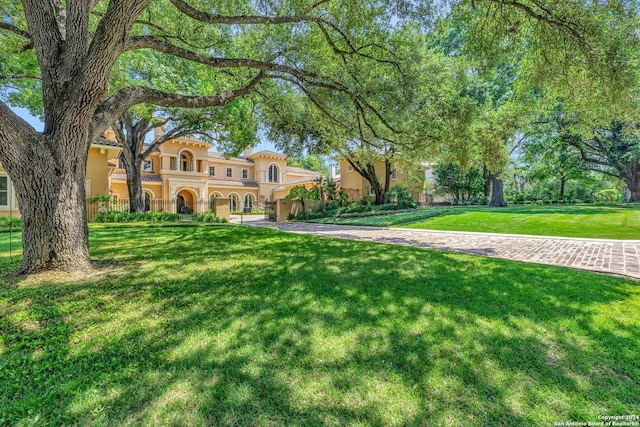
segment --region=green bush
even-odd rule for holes
[[[600,202],[613,202],[622,201],[623,197],[622,193],[617,189],[612,188],[603,189],[598,191],[595,196],[596,200]]]
[[[110,212],[97,215],[91,222],[104,223],[117,223],[140,222],[176,222],[180,220],[181,216],[177,214],[162,212],[128,213],[130,212]]]
[[[210,223],[226,223],[228,222],[226,218],[221,217],[217,217],[213,212],[209,211],[204,214],[200,215],[196,215],[192,217],[195,222]]]
[[[391,201],[395,201],[399,208],[403,209],[406,208],[414,208],[418,205],[415,200],[411,195],[410,190],[406,187],[400,184],[398,184],[391,188],[385,195],[386,199]]]
[[[371,205],[362,205],[354,204],[345,207],[323,211],[303,212],[295,216],[291,215],[289,217],[290,220],[303,220],[301,221],[309,220],[332,217],[344,217],[360,215],[373,214],[380,212],[404,210],[408,208],[395,204]]]
[[[367,194],[363,196],[360,201],[359,200],[360,205],[366,206],[370,206],[375,204],[375,196]]]
[[[19,231],[22,227],[22,223],[21,218],[12,218],[0,216],[0,232],[6,232],[10,230]]]

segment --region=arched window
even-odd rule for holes
[[[230,207],[232,212],[234,211],[238,211],[240,207],[239,206],[239,200],[237,195],[235,194],[231,194],[229,195],[230,201]]]
[[[252,209],[254,204],[254,198],[252,194],[246,194],[244,200],[244,207]]]
[[[192,171],[192,159],[189,153],[183,151],[180,155],[180,170],[183,171]]]
[[[214,211],[215,208],[214,201],[217,198],[222,197],[220,193],[215,192],[211,194],[209,200],[209,210]]]
[[[267,180],[270,183],[278,183],[279,181],[279,169],[277,165],[273,164],[271,164],[268,169]]]

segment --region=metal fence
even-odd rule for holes
[[[193,201],[176,199],[177,200],[165,200],[154,199],[145,201],[145,212],[159,212],[185,214],[201,214],[213,209],[213,204],[206,200]],[[112,212],[130,212],[130,201],[127,199],[123,199],[107,201],[94,201],[87,199],[86,204],[88,220],[92,220],[97,214],[104,214]]]

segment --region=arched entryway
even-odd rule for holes
[[[183,190],[177,193],[176,200],[176,212],[184,214],[190,214],[194,212],[195,203],[195,199],[194,195],[190,192],[185,190]]]

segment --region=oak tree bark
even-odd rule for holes
[[[492,186],[492,192],[491,199],[489,205],[491,207],[506,207],[507,204],[504,198],[503,183],[498,174],[491,174]]]

